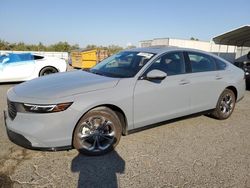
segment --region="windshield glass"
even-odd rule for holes
[[[138,72],[155,54],[151,53],[141,52],[127,51],[125,51],[118,53],[104,60],[91,69],[89,71],[95,74],[98,74],[111,77],[126,78],[130,77],[134,77]]]

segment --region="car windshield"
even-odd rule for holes
[[[0,63],[4,63],[2,62],[9,63],[13,63],[21,61],[29,61],[34,59],[34,56],[32,54],[28,53],[18,54],[11,53],[9,54],[0,56]]]
[[[116,54],[104,60],[91,69],[90,70],[91,73],[98,74],[110,77],[126,78],[133,77],[139,72],[139,70],[156,54],[143,52],[128,51],[123,51],[121,52]]]

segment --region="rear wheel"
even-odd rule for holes
[[[225,89],[219,98],[217,105],[215,109],[212,113],[211,115],[216,118],[221,120],[226,119],[230,117],[234,109],[235,105],[236,99],[235,95],[233,91],[229,89]]]
[[[46,67],[44,68],[40,71],[39,76],[43,76],[55,73],[59,72],[58,71],[56,68],[52,67]]]
[[[73,142],[73,146],[81,153],[87,155],[95,155],[95,156],[104,154],[114,149],[119,142],[121,136],[122,130],[121,122],[115,112],[110,109],[106,107],[99,107],[90,111],[81,118],[74,131]]]

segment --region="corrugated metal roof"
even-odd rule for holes
[[[217,36],[213,38],[213,41],[217,44],[227,45],[242,46],[250,47],[250,25],[247,25],[240,27],[236,29],[230,31]]]

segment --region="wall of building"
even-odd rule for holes
[[[152,40],[151,46],[152,45],[153,46],[164,45],[169,46],[169,40],[171,39],[167,38],[160,38]]]
[[[209,52],[217,52],[226,53],[224,52],[232,53],[236,52],[236,50],[235,46],[220,45],[216,44],[213,42],[200,41],[190,40],[177,39],[169,38],[161,38],[157,39],[141,41],[139,42],[139,46],[142,47],[146,47],[160,45],[171,46],[175,46],[179,47],[188,48],[197,49]]]
[[[238,58],[248,54],[250,51],[250,47],[238,47],[237,49],[236,58]]]
[[[213,53],[231,62],[234,62],[236,55],[237,48],[234,46],[220,45],[216,44],[213,42],[200,41],[190,40],[177,39],[169,38],[159,38],[157,39],[141,41],[139,42],[139,46],[142,47],[146,47],[160,45],[170,46],[174,46],[178,47],[195,49],[202,50],[204,51]]]
[[[208,42],[197,41],[191,40],[174,39],[170,39],[170,43],[169,44],[170,46],[174,46],[186,48],[199,49],[199,50],[210,51],[211,47],[210,49],[210,43]]]
[[[152,40],[147,40],[143,41],[140,41],[139,43],[139,47],[142,47],[143,48],[152,46]]]
[[[234,46],[230,46],[214,44],[213,42],[199,41],[190,40],[174,39],[169,39],[170,42],[169,43],[170,46],[176,46],[180,47],[196,49],[205,51],[210,52],[230,53],[234,53],[235,52],[235,48]]]

